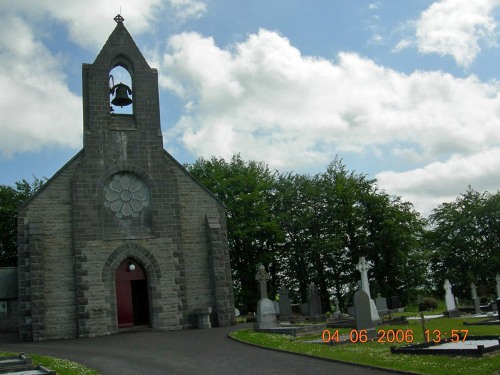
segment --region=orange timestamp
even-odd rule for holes
[[[410,343],[414,341],[413,330],[409,329],[405,330],[397,329],[399,330],[377,330],[377,338],[369,337],[368,330],[362,329],[360,330],[351,330],[348,336],[346,335],[341,337],[338,330],[331,331],[329,330],[323,330],[322,335],[322,341],[326,343],[340,342],[363,343],[370,341],[375,341],[381,343],[395,343],[393,342],[402,343]]]
[[[340,336],[338,330],[331,331],[327,329],[322,331],[322,341],[325,343],[343,342],[360,343],[370,342],[387,343],[411,343],[415,341],[413,330],[409,329],[404,330],[400,329],[394,330],[378,330],[376,338],[369,337],[367,330],[351,330],[348,335]],[[440,342],[447,333],[440,330],[432,330],[434,331],[424,330],[424,337],[426,342],[432,341],[436,343]],[[454,342],[465,341],[469,330],[451,330],[451,341]]]
[[[433,341],[431,342],[437,343],[441,342],[444,338],[443,336],[448,336],[448,333],[437,329],[431,331],[426,329],[424,332],[425,341],[428,342]],[[454,343],[460,342],[465,342],[468,334],[468,329],[463,329],[461,330],[451,330],[451,336],[450,341]]]

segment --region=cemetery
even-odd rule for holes
[[[288,288],[281,285],[276,302],[269,299],[267,288],[269,277],[261,263],[255,280],[259,283],[260,297],[253,330],[240,330],[231,335],[234,339],[253,343],[257,345],[338,360],[411,371],[418,369],[419,355],[424,355],[428,368],[421,373],[440,374],[443,360],[461,367],[461,372],[450,373],[470,373],[479,360],[486,361],[491,368],[500,368],[500,329],[491,327],[500,327],[500,297],[497,303],[479,306],[475,285],[471,283],[471,297],[472,307],[460,307],[453,295],[453,287],[449,280],[445,280],[443,287],[445,297],[443,308],[436,311],[405,311],[394,297],[388,305],[386,298],[378,296],[375,301],[371,300],[368,273],[370,266],[364,257],[360,257],[356,270],[360,272],[359,289],[354,293],[353,307],[349,309],[352,315],[341,312],[337,300],[332,301],[333,314],[323,315],[316,286],[311,283],[307,302],[300,304],[300,312],[293,311]],[[402,365],[401,358],[405,358],[406,365]],[[354,354],[363,351],[363,356]],[[423,309],[421,303],[418,310]],[[300,325],[292,324],[299,321]]]

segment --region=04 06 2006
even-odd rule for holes
[[[322,341],[326,343],[341,342],[362,343],[371,341],[381,343],[412,343],[414,340],[413,330],[409,329],[404,330],[400,329],[394,330],[378,330],[376,339],[368,336],[368,331],[363,329],[359,330],[351,330],[348,335],[341,336],[338,330],[331,331],[326,329],[322,333]]]

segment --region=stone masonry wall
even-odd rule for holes
[[[18,262],[20,334],[22,340],[40,340],[77,337],[76,319],[74,263],[72,244],[71,195],[71,179],[80,158],[79,154],[73,159],[54,176],[30,202],[19,211],[18,227],[19,239]]]
[[[221,326],[230,324],[234,322],[234,303],[229,255],[227,247],[227,237],[219,238],[221,242],[211,244],[210,232],[207,228],[207,217],[215,218],[221,230],[226,234],[225,219],[225,209],[219,201],[182,169],[178,167],[176,171],[179,188],[183,242],[183,247],[185,263],[187,307],[185,313],[186,326],[193,327],[196,323],[196,317],[193,310],[203,307],[212,307],[213,311],[212,321],[216,324]],[[222,264],[217,260],[214,268],[214,252],[217,259],[220,253],[227,260]]]

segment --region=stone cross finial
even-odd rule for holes
[[[118,23],[123,23],[124,19],[119,13],[118,15],[114,17],[115,22]]]
[[[264,267],[263,264],[260,264],[259,269],[255,277],[255,280],[259,283],[261,295],[261,299],[268,298],[267,293],[267,281],[269,280],[269,276]]]
[[[444,283],[444,288],[446,292],[449,291],[451,291],[452,286],[448,279],[446,279]]]
[[[279,290],[279,294],[280,296],[283,295],[288,295],[289,291],[287,287],[283,286],[281,286]]]
[[[361,274],[361,289],[366,293],[367,293],[369,298],[371,299],[371,298],[368,279],[368,270],[372,268],[368,262],[366,260],[364,256],[359,258],[359,262],[356,266],[356,268]]]

